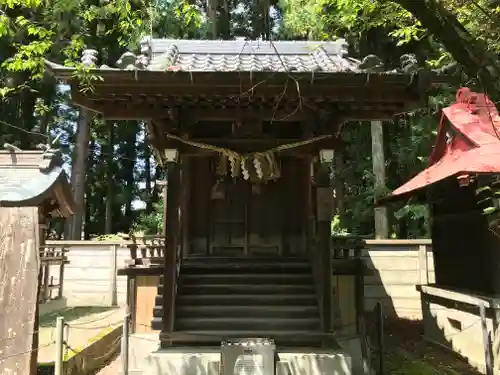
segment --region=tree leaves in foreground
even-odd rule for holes
[[[354,56],[360,57],[373,53],[383,59],[388,68],[398,65],[401,54],[414,53],[420,64],[434,69],[447,67],[453,74],[453,82],[430,98],[430,107],[399,116],[384,128],[388,187],[395,188],[425,167],[435,137],[440,109],[451,101],[456,87],[466,85],[482,90],[482,84],[493,97],[498,95],[498,54],[500,50],[500,7],[487,0],[317,0],[284,0],[266,3],[272,17],[266,27],[257,13],[266,7],[249,0],[228,0],[216,6],[217,36],[227,39],[268,34],[272,29],[273,38],[329,40],[344,36],[351,45]],[[0,16],[0,135],[0,143],[7,142],[29,149],[46,140],[47,133],[64,132],[61,143],[69,161],[77,150],[73,146],[78,110],[68,106],[68,92],[43,75],[43,60],[47,58],[82,70],[79,59],[83,48],[93,48],[99,51],[99,64],[112,65],[126,48],[136,46],[141,36],[152,34],[158,37],[187,38],[206,38],[213,30],[207,19],[207,3],[203,1],[163,0],[151,2],[140,0],[2,0]],[[142,124],[127,122],[103,123],[96,121],[91,124],[88,164],[86,174],[86,234],[95,234],[102,230],[107,211],[115,218],[112,228],[114,232],[126,232],[134,226],[149,232],[158,230],[160,207],[152,208],[159,197],[153,182],[161,176],[151,161]],[[345,214],[337,225],[352,233],[369,234],[373,229],[373,185],[369,125],[361,123],[346,127],[345,167],[337,172],[345,184]],[[401,217],[393,220],[393,232],[399,237],[425,236],[426,213],[406,206],[396,207]],[[149,209],[136,221],[132,202],[138,198],[145,200]],[[113,145],[108,137],[111,126],[113,130]],[[107,167],[111,160],[115,166]],[[114,184],[110,190],[108,180]]]

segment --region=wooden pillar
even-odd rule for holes
[[[345,167],[344,162],[344,156],[342,150],[335,150],[334,157],[334,177],[333,186],[335,193],[335,209],[340,219],[340,223],[343,228],[347,228],[348,224],[346,221],[345,196],[345,189],[343,176],[341,176],[341,171],[343,171]]]
[[[177,274],[177,248],[179,244],[179,230],[180,226],[179,209],[179,199],[181,190],[180,181],[180,165],[175,162],[170,162],[167,167],[167,184],[168,188],[165,193],[166,198],[164,222],[165,245],[164,256],[163,303],[163,325],[160,337],[162,347],[170,346],[171,342],[170,334],[173,332],[174,324],[175,300],[175,294]]]
[[[332,286],[331,282],[332,278],[331,271],[331,227],[332,213],[333,195],[330,180],[329,172],[327,164],[320,164],[316,171],[315,181],[316,185],[317,209],[317,222],[318,254],[321,258],[322,272],[322,291],[321,314],[323,321],[323,327],[325,332],[333,332],[332,305]]]
[[[191,177],[191,161],[188,156],[182,157],[181,179],[181,183],[183,187],[181,197],[180,208],[181,206],[181,219],[182,251],[183,257],[188,256],[190,243],[189,240],[189,227],[190,211],[191,189],[190,183]]]
[[[384,147],[383,134],[383,127],[381,121],[371,121],[371,128],[372,150],[372,162],[375,181],[374,192],[375,190],[375,199],[379,198],[380,193],[384,191],[386,186],[385,169]],[[374,212],[375,216],[375,238],[378,239],[389,238],[389,230],[387,212],[386,207],[376,207]]]

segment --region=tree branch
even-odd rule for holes
[[[498,82],[500,75],[500,63],[487,50],[483,44],[472,36],[458,20],[456,16],[446,9],[439,1],[433,0],[391,0],[400,5],[415,16],[430,33],[440,40],[448,51],[459,64],[463,66],[464,70],[469,76],[478,78],[486,91],[500,92],[500,85]]]

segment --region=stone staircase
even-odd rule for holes
[[[185,260],[181,267],[177,295],[175,314],[175,331],[180,334],[185,333],[185,337],[174,340],[179,344],[188,345],[194,344],[211,346],[220,345],[222,338],[255,337],[269,337],[274,339],[279,347],[291,347],[298,346],[317,347],[321,346],[322,338],[318,306],[315,294],[311,266],[307,260],[299,258],[194,258]],[[154,329],[161,329],[162,297],[160,293],[157,297],[153,323]]]

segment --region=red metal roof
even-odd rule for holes
[[[436,142],[429,161],[430,166],[380,201],[384,202],[407,198],[430,185],[448,178],[485,173],[500,173],[500,117],[494,104],[486,94],[473,92],[466,88],[462,88],[457,91],[455,104],[443,109]]]

